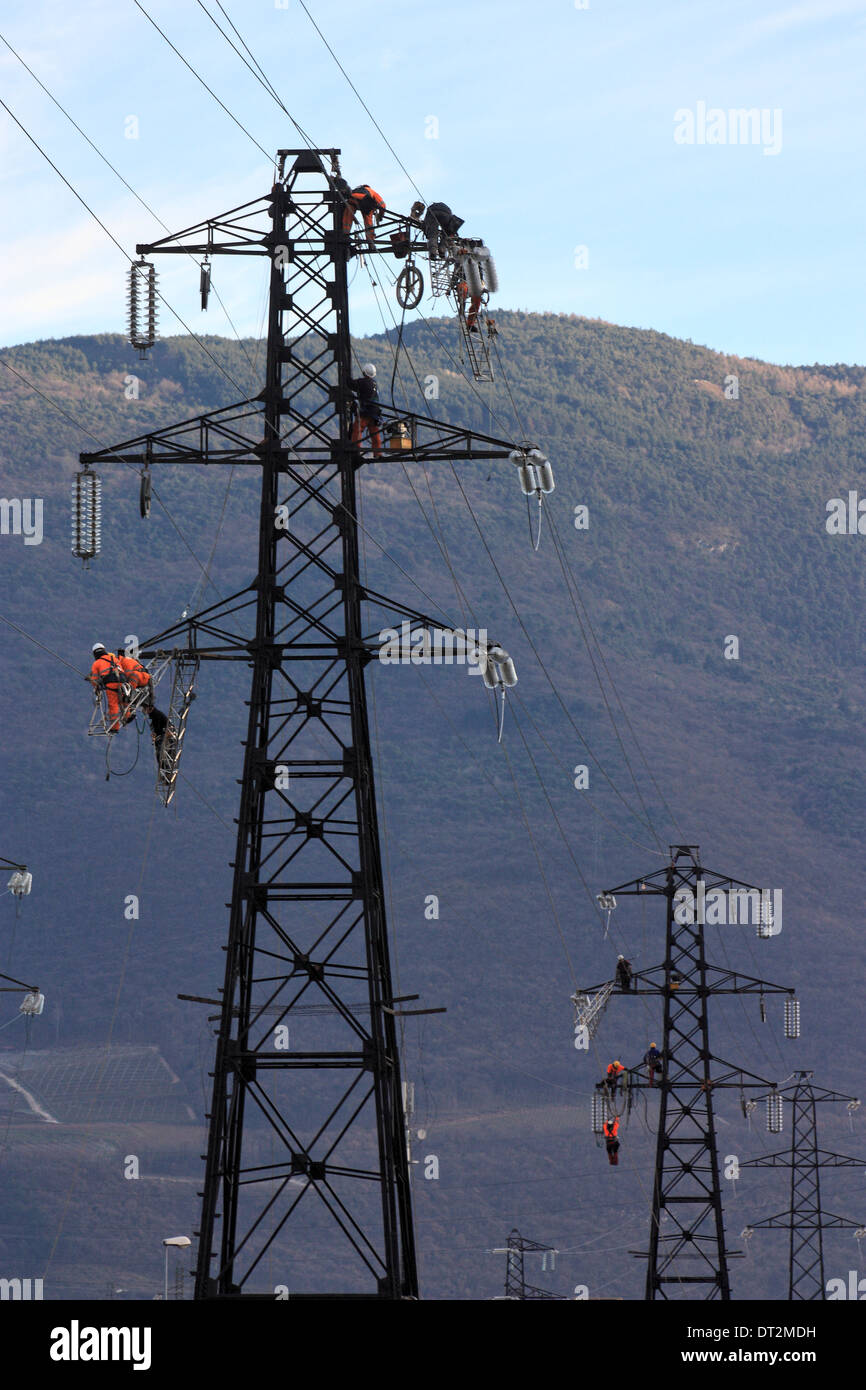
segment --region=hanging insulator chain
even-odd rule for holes
[[[762,894],[759,909],[758,920],[756,926],[756,933],[759,939],[770,939],[774,934],[774,914],[772,902]]]
[[[72,487],[72,553],[86,564],[101,551],[101,479],[87,467],[74,477]]]
[[[767,1114],[766,1118],[767,1128],[770,1133],[778,1134],[782,1132],[783,1126],[783,1097],[779,1094],[774,1093],[767,1096],[766,1100]]]
[[[211,285],[211,267],[206,256],[200,268],[200,284],[201,308],[203,312],[207,310],[209,296]]]
[[[143,353],[155,343],[157,331],[157,283],[155,266],[143,260],[130,264],[128,288],[128,339],[131,345]]]
[[[795,1039],[800,1037],[800,1001],[795,999],[790,999],[785,1001],[785,1036],[789,1039]]]

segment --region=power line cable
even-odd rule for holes
[[[302,8],[330,54],[374,125],[401,169],[421,199],[425,201],[424,195],[401,160],[348,74],[311,13],[303,0],[298,0]]]
[[[167,233],[171,229],[166,224],[145,201],[73,118],[68,111],[40,79],[8,41],[1,32],[0,39],[54,104],[85,140],[90,147],[132,194],[140,204],[163,228]],[[252,364],[243,341],[216,287],[212,285],[212,290],[224,313],[240,346],[246,357],[252,372]],[[190,257],[196,264],[194,253],[188,252]]]
[[[262,153],[272,167],[275,161],[250,132],[222,101],[192,65],[172,42],[156,22],[141,5],[140,0],[134,0],[135,4],[172,50],[231,119]]]
[[[242,37],[222,4],[217,0],[218,6],[251,60],[254,67],[247,60],[225,32],[201,0],[196,0],[200,7],[264,89],[274,99],[278,106],[289,119],[305,143],[311,150],[316,148],[309,135],[304,130],[286,106]]]

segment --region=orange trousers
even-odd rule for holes
[[[353,443],[361,444],[365,430],[369,436],[371,446],[375,457],[380,457],[382,453],[382,440],[378,420],[358,414],[353,421],[351,439]]]

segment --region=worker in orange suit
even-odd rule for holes
[[[606,1080],[611,1094],[615,1093],[618,1085],[625,1072],[625,1068],[618,1059],[609,1064],[606,1070]]]
[[[122,652],[117,658],[117,663],[122,672],[127,683],[134,689],[149,687],[143,706],[150,722],[155,743],[162,739],[167,721],[166,715],[155,707],[152,677],[139,660]]]
[[[477,319],[482,301],[482,295],[475,295],[469,296],[469,290],[467,280],[461,277],[457,281],[456,289],[459,307],[461,313],[465,312],[465,307],[467,296],[470,300],[469,310],[466,314],[466,324],[468,331],[473,332],[477,331]]]
[[[618,1151],[620,1146],[618,1138],[619,1120],[617,1116],[612,1119],[606,1120],[603,1125],[603,1130],[609,1163],[615,1167],[618,1163]]]
[[[351,229],[357,213],[362,215],[368,243],[371,247],[375,244],[375,228],[381,220],[386,208],[385,202],[378,193],[368,185],[363,185],[354,189],[347,195],[343,213],[342,230],[348,233]]]
[[[124,692],[130,688],[126,678],[120,667],[117,656],[105,648],[104,644],[97,642],[92,649],[93,662],[89,679],[96,689],[104,689],[106,694],[109,720],[109,732],[114,733],[120,729],[122,722],[127,722],[125,717],[121,719],[121,711],[127,701],[128,696]]]

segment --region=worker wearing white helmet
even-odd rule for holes
[[[630,990],[633,973],[631,963],[623,955],[619,955],[617,960],[616,971],[616,983],[624,990]]]
[[[378,390],[375,380],[376,368],[374,364],[368,362],[362,366],[362,376],[352,380],[351,386],[357,400],[357,412],[353,420],[351,438],[353,443],[361,445],[365,430],[369,436],[374,458],[382,458],[382,442],[380,429],[381,407],[379,403]]]
[[[113,652],[109,652],[101,642],[96,642],[92,648],[93,662],[89,679],[96,689],[104,689],[106,693],[110,732],[117,732],[121,726],[121,702],[125,681],[116,656]]]

